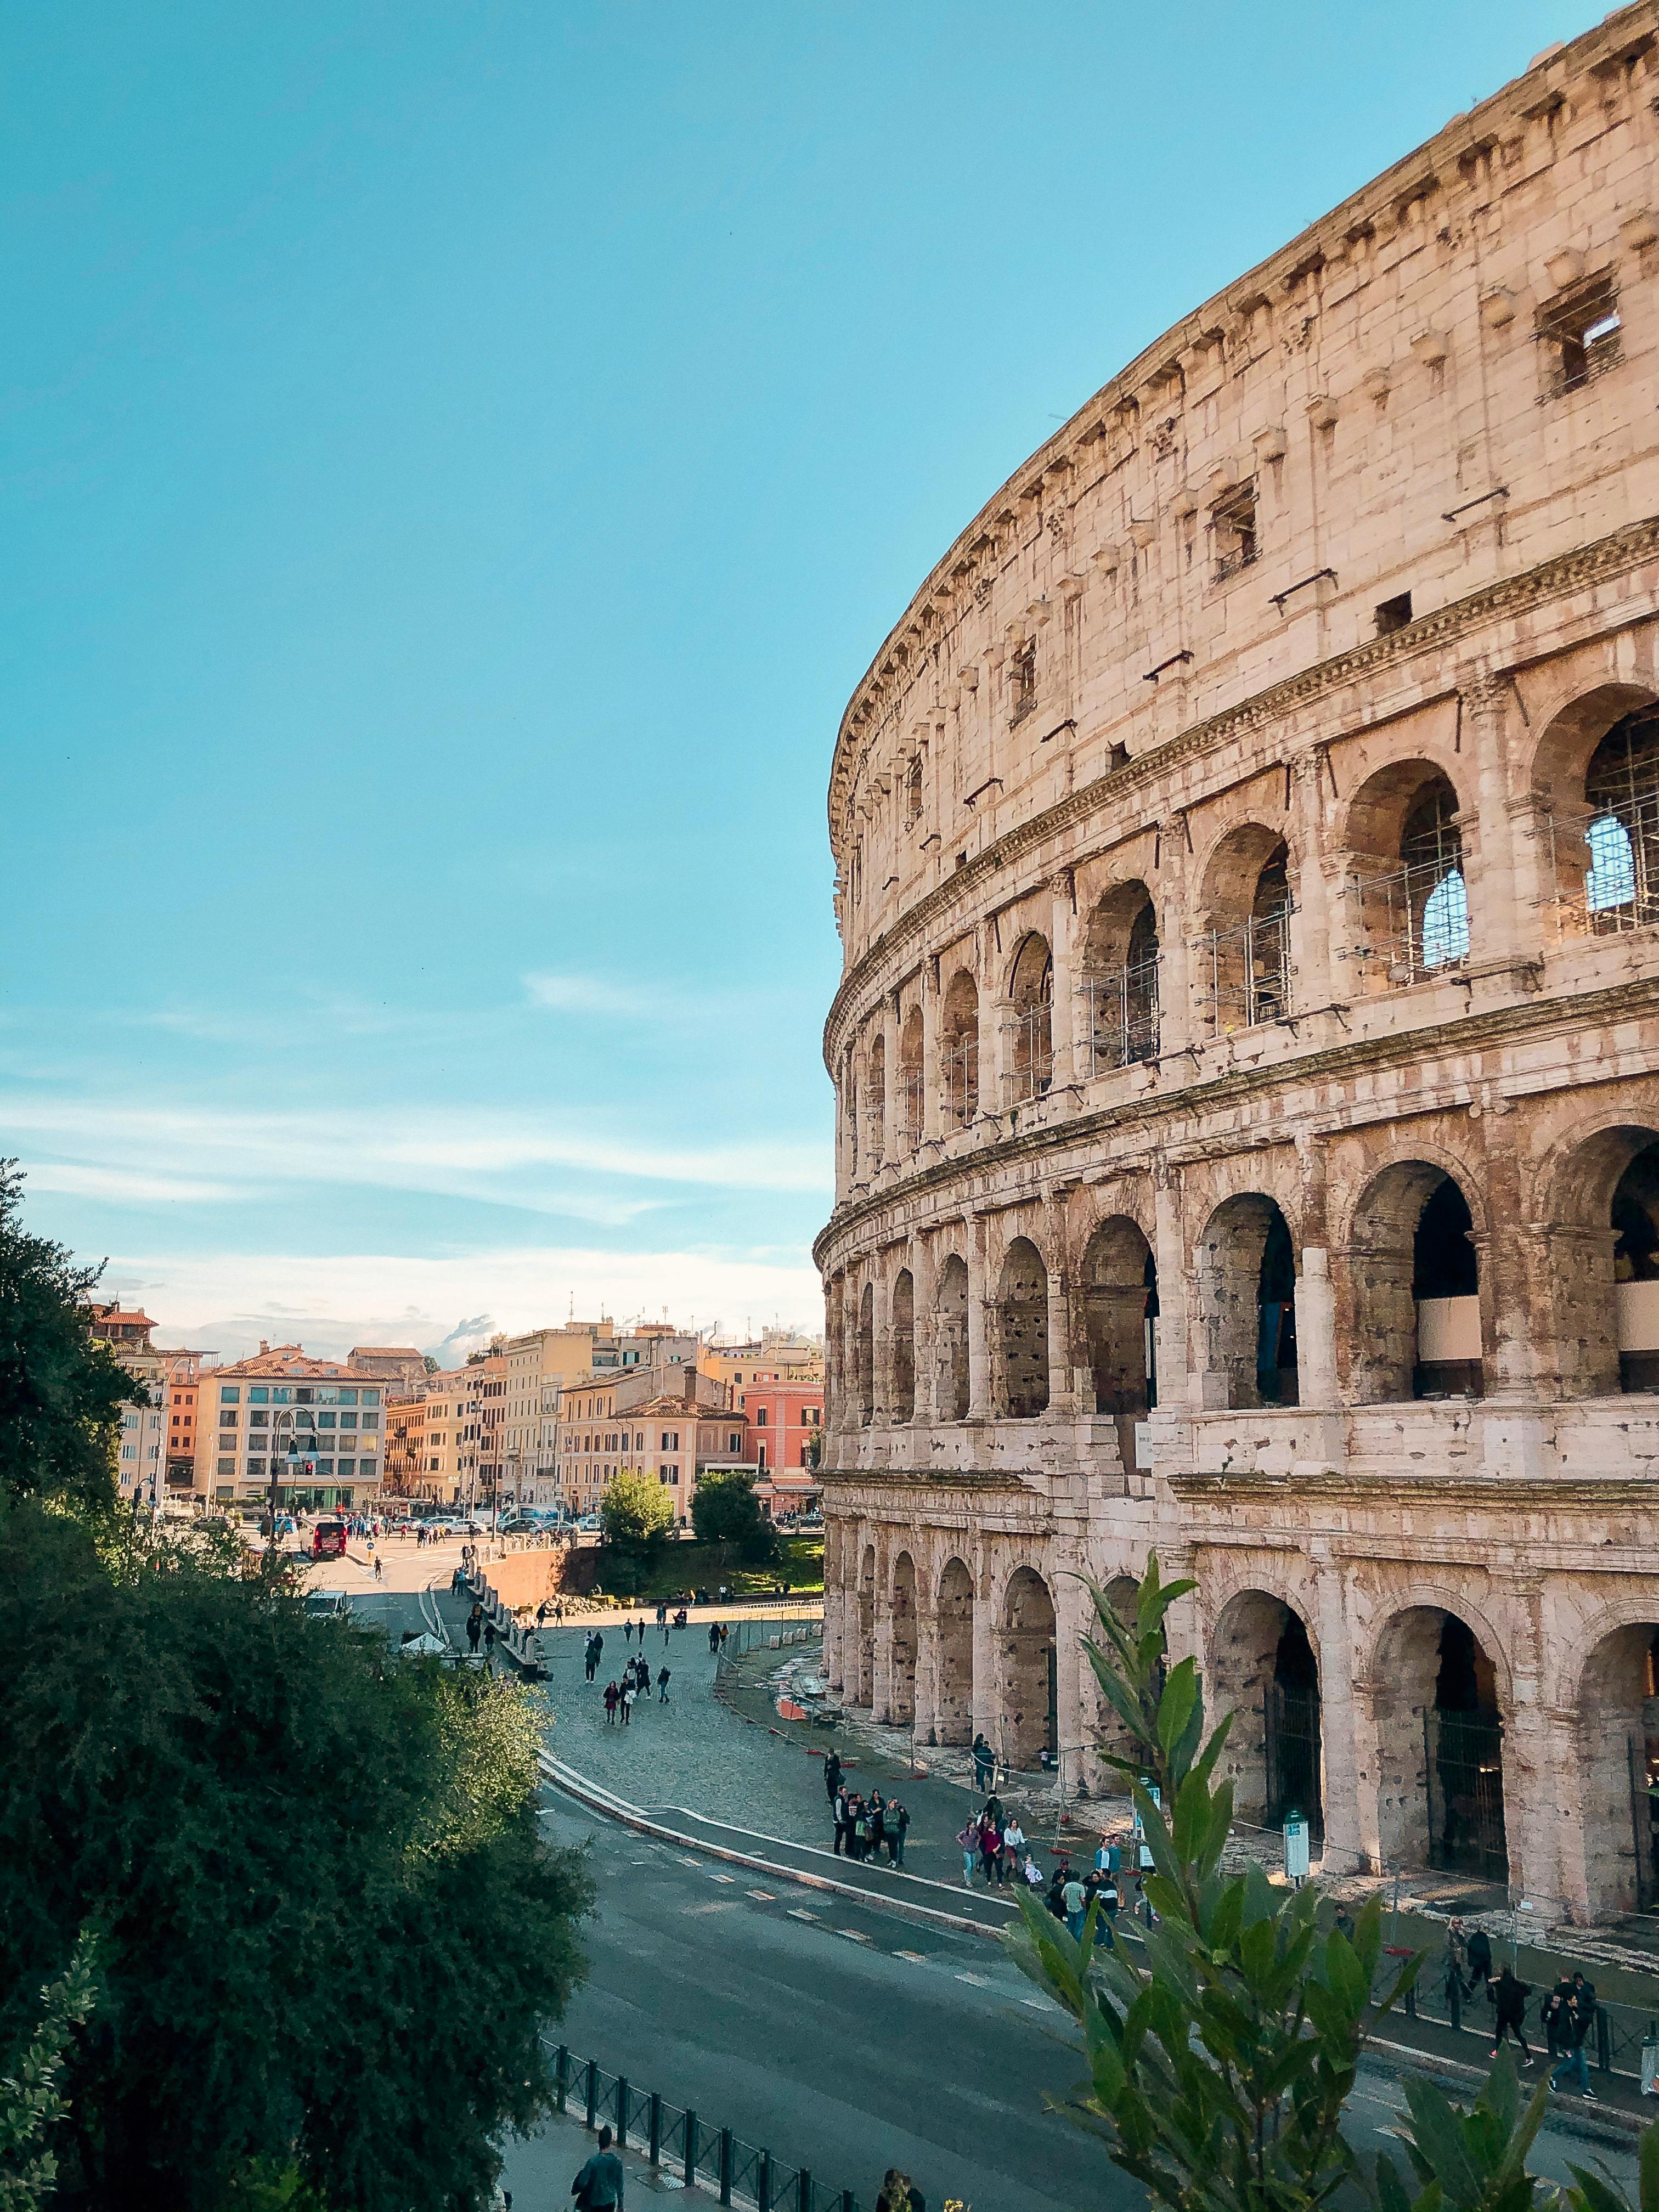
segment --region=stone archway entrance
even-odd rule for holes
[[[961,1559],[954,1558],[947,1563],[940,1580],[938,1605],[938,1692],[934,1735],[940,1744],[968,1744],[972,1739],[975,1597],[971,1573]]]
[[[890,1697],[889,1718],[893,1725],[908,1728],[915,1719],[917,1644],[916,1580],[915,1562],[908,1552],[901,1552],[895,1561],[892,1582]]]
[[[1385,1864],[1425,1867],[1506,1883],[1509,1871],[1504,1798],[1503,1734],[1493,1662],[1468,1625],[1455,1613],[1429,1606],[1411,1607],[1389,1621],[1379,1641],[1374,1670],[1379,1762],[1379,1838]]]
[[[1235,1715],[1223,1761],[1234,1780],[1236,1812],[1241,1820],[1265,1828],[1280,1829],[1291,1814],[1301,1814],[1315,1835],[1323,1833],[1322,1713],[1318,1668],[1304,1620],[1291,1607],[1267,1592],[1249,1589],[1235,1595],[1222,1610],[1214,1632],[1212,1678],[1215,1717],[1231,1710]]]
[[[1001,1631],[1000,1754],[1010,1769],[1030,1771],[1041,1765],[1044,1751],[1053,1755],[1058,1749],[1055,1618],[1052,1600],[1043,1579],[1031,1568],[1021,1567],[1010,1579],[1004,1601]]]

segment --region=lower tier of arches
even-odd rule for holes
[[[1067,1796],[1112,1795],[1121,1786],[1099,1754],[1122,1746],[1082,1645],[1093,1618],[1088,1581],[1121,1607],[1155,1542],[1166,1571],[1194,1575],[1199,1587],[1173,1616],[1172,1644],[1198,1656],[1211,1712],[1236,1714],[1224,1758],[1241,1826],[1273,1832],[1294,1813],[1310,1822],[1333,1871],[1441,1872],[1496,1888],[1556,1918],[1601,1925],[1659,1904],[1659,1554],[1626,1509],[1623,1542],[1589,1565],[1594,1528],[1563,1528],[1554,1547],[1540,1547],[1520,1506],[1502,1529],[1492,1520],[1418,1543],[1285,1524],[1251,1529],[1249,1500],[1231,1499],[1224,1528],[1145,1502],[1132,1523],[1078,1526],[1010,1489],[983,1511],[966,1495],[890,1502],[862,1480],[827,1484],[825,1664],[831,1686],[880,1722],[912,1730],[919,1746],[986,1742],[1014,1773],[1056,1770]]]

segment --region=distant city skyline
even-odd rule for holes
[[[818,1036],[838,971],[821,793],[844,701],[940,547],[1023,457],[1160,330],[1599,9],[1556,0],[1335,13],[1316,4],[1065,11],[921,5],[787,13],[696,4],[648,20],[610,5],[389,15],[351,3],[246,21],[186,3],[98,25],[37,7],[7,24],[12,331],[3,563],[9,771],[0,865],[7,986],[0,1026],[0,1150],[24,1161],[28,1224],[109,1264],[105,1292],[147,1307],[161,1334],[238,1357],[266,1335],[331,1355],[356,1342],[457,1343],[469,1322],[513,1330],[586,1310],[822,1326],[811,1240],[831,1206],[831,1101]],[[1042,120],[1009,92],[1015,65],[1044,75]]]

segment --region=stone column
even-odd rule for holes
[[[1158,1400],[1160,1407],[1201,1406],[1200,1381],[1190,1343],[1189,1277],[1182,1188],[1178,1170],[1171,1170],[1160,1158],[1154,1165],[1154,1223],[1159,1313],[1156,1328]]]
[[[986,1261],[987,1224],[982,1217],[970,1217],[967,1222],[968,1308],[967,1320],[969,1355],[969,1420],[983,1422],[989,1414],[989,1370],[987,1306],[988,1292]]]
[[[939,1032],[940,989],[936,961],[924,961],[920,981],[920,1000],[922,1021],[922,1104],[921,1134],[923,1142],[938,1142],[941,1133],[944,1078]]]
[[[915,1598],[916,1649],[914,1733],[916,1742],[930,1746],[937,1741],[939,1651],[938,1610],[932,1594],[937,1587],[937,1573],[930,1559],[918,1559]]]
[[[825,1591],[823,1625],[823,1663],[826,1680],[832,1690],[840,1691],[843,1679],[844,1627],[844,1593],[842,1578],[844,1552],[842,1523],[837,1518],[826,1520],[824,1569]]]
[[[884,1253],[872,1261],[869,1274],[873,1293],[872,1379],[872,1427],[880,1430],[891,1426],[891,1269],[889,1255]]]
[[[1323,787],[1328,773],[1323,747],[1296,754],[1290,764],[1297,840],[1301,857],[1293,888],[1292,941],[1295,969],[1291,1002],[1293,1012],[1324,1008],[1339,994],[1334,987],[1330,957],[1330,922],[1323,847]]]
[[[983,1733],[994,1748],[999,1747],[999,1723],[1000,1709],[1000,1686],[998,1677],[991,1599],[993,1563],[989,1547],[982,1540],[974,1547],[975,1601],[973,1627],[972,1732]]]
[[[1049,1415],[1067,1418],[1077,1412],[1078,1398],[1073,1360],[1073,1339],[1070,1281],[1062,1264],[1051,1269],[1048,1275],[1047,1328],[1049,1394]],[[1051,1219],[1063,1224],[1063,1200],[1051,1203]]]
[[[1052,915],[1050,930],[1052,968],[1051,989],[1051,1039],[1054,1061],[1052,1087],[1055,1091],[1082,1079],[1076,1048],[1076,976],[1074,889],[1072,870],[1061,870],[1051,881]]]
[[[1538,1573],[1518,1575],[1510,1591],[1512,1612],[1510,1695],[1506,1706],[1500,1698],[1504,1725],[1503,1752],[1504,1818],[1511,1892],[1544,1910],[1555,1905],[1560,1873],[1558,1844],[1563,1799],[1555,1785],[1561,1774],[1562,1750],[1544,1699],[1543,1577]]]
[[[884,1526],[876,1531],[875,1546],[876,1553],[873,1607],[872,1718],[884,1724],[890,1721],[892,1706],[893,1631],[890,1584],[891,1562],[890,1531]]]
[[[1084,1717],[1082,1685],[1085,1668],[1079,1644],[1087,1622],[1092,1620],[1092,1608],[1074,1571],[1057,1571],[1048,1577],[1055,1616],[1056,1671],[1056,1737],[1061,1764],[1061,1784],[1068,1796],[1074,1796],[1078,1782],[1088,1771],[1091,1746]],[[1073,1559],[1064,1563],[1072,1571],[1084,1563]]]
[[[1334,1299],[1328,1249],[1326,1160],[1316,1139],[1298,1146],[1301,1191],[1302,1238],[1301,1267],[1295,1289],[1299,1402],[1305,1407],[1334,1408],[1338,1403],[1337,1343]]]
[[[1469,878],[1470,957],[1477,964],[1510,957],[1516,951],[1521,918],[1516,905],[1505,729],[1510,690],[1502,680],[1473,669],[1459,675],[1461,749],[1468,765],[1463,774],[1474,776],[1477,836],[1473,854],[1465,836],[1465,866]],[[1460,800],[1467,808],[1470,793],[1460,787]]]
[[[1362,1732],[1358,1723],[1352,1672],[1352,1634],[1341,1566],[1331,1559],[1328,1541],[1317,1538],[1311,1547],[1316,1561],[1316,1596],[1323,1780],[1326,1867],[1328,1873],[1358,1871],[1368,1861],[1361,1815],[1361,1765],[1365,1763]],[[1375,1789],[1371,1792],[1374,1826]]]
[[[1194,997],[1202,981],[1194,971],[1194,955],[1189,942],[1200,919],[1192,908],[1185,817],[1177,816],[1158,825],[1158,860],[1152,888],[1157,904],[1159,950],[1159,1056],[1169,1064],[1188,1048],[1202,1042],[1207,1031]]]
[[[915,1395],[915,1426],[925,1432],[932,1430],[937,1417],[937,1386],[934,1307],[937,1286],[933,1237],[917,1234],[910,1248],[914,1287]],[[912,1463],[926,1464],[926,1458],[913,1455]]]

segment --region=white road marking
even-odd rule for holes
[[[805,1922],[816,1922],[818,1916],[810,1911],[800,1908],[789,1908],[789,1916]]]
[[[872,1940],[868,1936],[860,1931],[842,1928],[834,1931],[849,1940],[866,1944]]]
[[[960,1971],[956,1973],[956,1978],[977,1987],[990,1987],[988,1978],[969,1972]]]
[[[750,1888],[746,1893],[750,1898],[762,1901],[775,1901],[775,1893],[758,1888]]]
[[[926,1955],[910,1950],[901,1949],[895,1951],[894,1955],[917,1963],[925,1963]]]
[[[736,1878],[727,1874],[711,1870],[711,1879],[718,1882],[730,1885],[735,1883]]]
[[[1061,2008],[1050,2002],[1037,1996],[1026,1996],[1019,2000],[1023,2004],[1031,2008],[1045,2012],[1056,2012]]]

